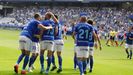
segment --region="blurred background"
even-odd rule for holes
[[[106,33],[108,33],[110,28],[111,28],[118,32],[122,33],[125,31],[126,31],[127,26],[131,24],[128,18],[129,15],[133,15],[133,0],[0,0],[0,28],[7,29],[5,28],[12,29],[22,29],[32,18],[34,13],[39,13],[42,15],[44,15],[47,11],[51,11],[59,16],[60,21],[62,25],[67,25],[68,33],[66,34],[71,34],[72,26],[73,23],[77,21],[77,19],[81,13],[84,14],[86,14],[88,17],[96,22],[96,26],[95,27],[99,30],[102,35],[106,35]]]

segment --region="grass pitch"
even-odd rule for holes
[[[94,63],[94,68],[93,73],[88,73],[85,75],[133,75],[133,60],[130,60],[126,58],[126,54],[124,50],[124,46],[122,47],[108,47],[105,45],[105,41],[102,41],[103,51],[95,50],[94,57],[95,58]],[[17,60],[19,55],[20,55],[20,51],[18,49],[18,43],[19,35],[20,31],[10,30],[4,30],[0,29],[0,75],[18,75],[13,72],[13,67]],[[73,68],[73,48],[74,50],[73,39],[70,37],[69,36],[67,41],[65,41],[65,44],[63,52],[63,72],[61,74],[57,74],[56,71],[48,73],[50,74],[48,75],[79,75],[79,72],[77,68],[76,72]],[[36,62],[35,61],[35,66],[36,68],[33,73],[29,73],[26,75],[43,75],[39,73],[40,71],[40,63],[38,58]],[[20,64],[19,70],[21,70],[23,61]],[[46,69],[46,65],[45,63],[45,67]],[[46,56],[46,53],[45,54]],[[46,64],[46,61],[45,62]]]

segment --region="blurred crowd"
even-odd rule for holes
[[[60,19],[60,23],[61,22],[63,26],[64,24],[71,28],[71,24],[72,22],[77,20],[79,16],[79,14],[84,13],[86,13],[89,19],[91,19],[95,21],[96,23],[96,27],[97,27],[99,31],[103,31],[100,33],[104,33],[102,34],[109,32],[109,29],[110,27],[116,31],[122,31],[126,30],[127,26],[129,25],[129,21],[128,16],[133,14],[132,11],[127,10],[123,9],[111,8],[107,7],[105,8],[89,7],[82,7],[84,8],[78,7],[51,7],[53,8],[47,7],[17,7],[13,9],[13,13],[12,14],[8,14],[8,17],[12,17],[15,18],[15,23],[21,23],[23,25],[27,24],[29,20],[31,20],[33,16],[34,13],[39,13],[43,15],[48,11],[50,11],[58,15]]]

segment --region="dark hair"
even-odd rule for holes
[[[48,18],[50,18],[53,16],[49,13],[46,14],[50,17]]]
[[[93,25],[93,21],[92,20],[88,20],[87,23]]]
[[[58,20],[58,16],[57,15],[53,15],[57,18]]]
[[[40,15],[36,13],[35,15],[34,13],[34,17],[36,20],[39,16],[40,18]]]

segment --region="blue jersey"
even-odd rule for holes
[[[54,39],[54,31],[55,25],[54,21],[50,20],[45,20],[41,22],[43,23],[42,24],[45,26],[49,26],[52,25],[53,29],[49,29],[44,31],[42,36],[42,40],[49,40],[53,41]]]
[[[94,45],[94,41],[95,43],[94,39],[94,35],[92,33],[88,34],[91,36],[89,40],[89,47],[93,47]],[[93,29],[97,35],[97,31],[94,27]]]
[[[133,32],[127,32],[126,35],[126,44],[133,45],[133,40],[128,39],[131,38],[133,38]]]
[[[89,46],[89,40],[92,39],[92,36],[88,35],[92,33],[93,33],[93,27],[90,25],[86,23],[78,23],[75,27],[74,31],[76,32],[76,46]]]
[[[40,40],[37,38],[33,36],[36,34],[38,34],[39,30],[38,25],[41,23],[39,21],[35,20],[31,21],[26,27],[25,26],[21,33],[20,35],[23,36],[25,36],[32,40],[34,42],[38,42]]]
[[[39,38],[34,36],[32,39],[33,42],[39,42]],[[41,31],[39,28],[37,32],[36,30],[36,33],[33,35],[40,35],[40,31]]]
[[[63,39],[62,38],[62,27],[60,23],[56,24],[55,25],[55,29],[57,27],[58,30],[57,35],[56,33],[54,39],[57,40]]]

